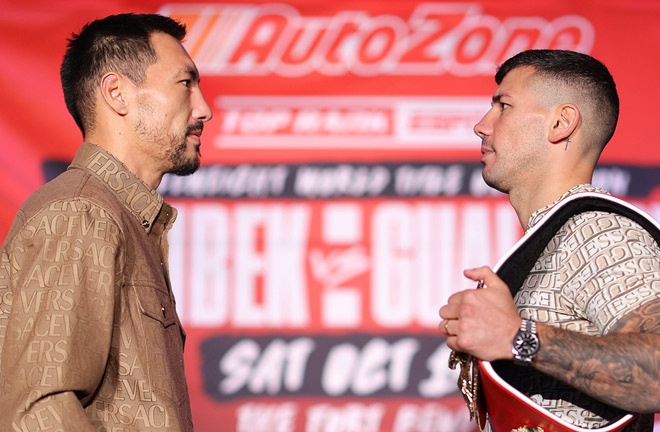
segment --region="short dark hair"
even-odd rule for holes
[[[67,49],[61,65],[60,75],[66,106],[83,135],[94,128],[94,116],[96,88],[102,76],[109,71],[115,71],[125,75],[138,85],[143,82],[147,67],[157,61],[157,55],[150,41],[151,33],[160,32],[170,35],[182,42],[186,34],[185,26],[171,18],[156,14],[138,14],[128,13],[109,16],[86,24],[78,34],[73,33],[68,40]]]
[[[534,68],[538,74],[556,80],[577,90],[591,101],[598,112],[597,126],[600,135],[594,138],[601,151],[613,135],[617,124],[619,113],[619,99],[614,79],[604,64],[593,57],[582,53],[565,50],[538,49],[524,51],[505,61],[499,68],[495,76],[495,81],[499,85],[507,74],[512,70],[519,67],[530,66]]]

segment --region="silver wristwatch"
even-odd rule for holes
[[[529,366],[533,359],[538,352],[540,347],[540,341],[537,333],[535,321],[524,319],[523,318],[520,330],[517,333],[513,340],[512,353],[514,357],[514,364]]]

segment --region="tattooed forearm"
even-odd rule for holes
[[[583,392],[613,406],[636,412],[660,412],[660,366],[660,300],[656,300],[642,307],[622,319],[607,336],[595,337],[544,326],[540,331],[542,348],[535,362],[535,367],[541,371],[564,381]]]

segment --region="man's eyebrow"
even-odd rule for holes
[[[192,80],[199,83],[201,79],[197,70],[193,68],[187,68],[181,71],[181,73],[190,76]]]

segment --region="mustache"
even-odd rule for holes
[[[193,133],[199,132],[200,136],[202,134],[204,127],[204,126],[203,122],[197,122],[197,123],[190,125],[186,128],[186,135]]]

